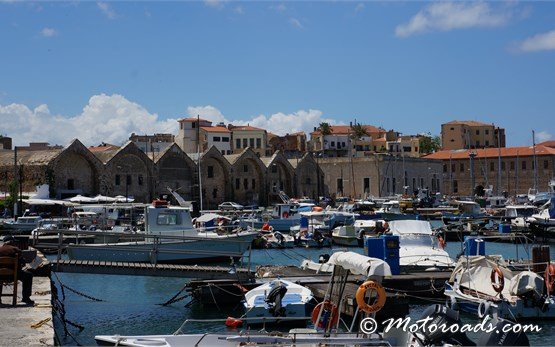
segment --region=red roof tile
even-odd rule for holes
[[[424,157],[427,159],[437,159],[441,160],[452,159],[468,159],[470,150],[446,150],[430,154]],[[532,146],[527,147],[513,147],[501,148],[501,157],[531,156],[534,154],[534,150]],[[499,148],[486,148],[484,149],[473,149],[472,151],[476,153],[476,158],[497,158],[499,154]],[[535,150],[536,156],[551,155],[555,155],[555,148],[537,145]]]
[[[218,126],[214,126],[216,127],[200,127],[203,131],[210,132],[228,133],[230,133],[230,129],[229,131],[226,127]]]
[[[350,125],[333,125],[335,126],[330,126],[330,127],[332,134],[339,135],[345,135],[349,134],[353,132]],[[369,125],[363,125],[363,126],[369,134],[382,132],[386,132],[385,131],[384,129]],[[310,135],[317,135],[321,133],[319,129],[316,129],[316,131],[311,132]]]
[[[555,140],[549,140],[551,141],[546,141],[538,144],[538,146],[544,146],[548,147],[555,148]]]
[[[459,125],[478,126],[493,126],[493,124],[484,123],[479,121],[469,121],[471,120],[463,121],[455,120],[445,123],[446,124]]]
[[[236,130],[243,131],[264,131],[264,129],[259,128],[248,125],[246,126],[235,126],[230,130],[234,131]]]

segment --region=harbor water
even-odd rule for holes
[[[56,284],[60,298],[64,302],[66,319],[83,327],[82,330],[70,325],[66,326],[71,335],[65,336],[60,320],[55,320],[55,328],[62,345],[95,345],[94,335],[133,335],[170,334],[176,331],[186,319],[224,319],[229,316],[239,317],[243,312],[241,304],[234,308],[213,306],[208,309],[197,304],[189,305],[190,297],[168,306],[159,305],[170,299],[184,286],[188,279],[182,278],[171,278],[59,273],[52,277]],[[299,265],[302,259],[306,258],[317,261],[320,254],[346,249],[336,247],[319,249],[313,248],[297,248],[285,250],[252,250],[252,261],[253,267],[257,265]],[[486,247],[487,254],[501,254],[507,259],[527,259],[530,250],[521,245],[487,242]],[[532,346],[545,346],[552,345],[555,338],[555,325],[548,321],[539,321],[542,331],[538,333],[529,333],[528,337]],[[202,323],[190,322],[181,329],[185,333],[195,333],[225,331],[224,323]],[[410,316],[416,318],[431,302],[411,303]],[[103,301],[94,301],[65,289],[65,300],[61,296],[60,281],[66,286]],[[453,258],[462,250],[459,242],[448,242],[446,249]],[[468,315],[461,315],[465,323],[479,323],[478,318]],[[362,253],[362,248],[350,248],[349,250]],[[555,247],[551,245],[551,255],[555,255]]]

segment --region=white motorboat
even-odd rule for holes
[[[208,228],[198,229],[193,227],[189,209],[181,207],[169,206],[165,203],[148,206],[145,210],[145,226],[144,241],[109,243],[81,245],[69,245],[67,251],[69,258],[79,260],[119,261],[124,262],[144,262],[187,263],[201,261],[212,261],[226,259],[230,257],[238,258],[249,248],[252,241],[256,236],[258,232],[248,231],[221,232],[215,228]]]
[[[356,231],[356,227],[352,226],[341,226],[337,227],[332,230],[332,239],[334,244],[345,246],[359,246],[359,236]]]
[[[306,323],[308,317],[313,307],[312,302],[314,298],[312,292],[307,288],[286,280],[277,279],[264,284],[249,291],[245,294],[244,308],[246,312],[245,315],[248,324],[255,324],[266,323],[268,317],[287,317],[287,321],[275,321],[278,322],[296,322],[295,318]],[[267,323],[272,323],[272,320]]]
[[[6,221],[3,225],[4,229],[13,231],[15,233],[27,234],[38,227],[43,218],[39,216],[24,216],[18,218],[14,221]]]
[[[511,224],[511,229],[518,230],[526,230],[529,226],[528,219],[533,215],[537,213],[538,209],[532,205],[507,205],[505,209],[505,219],[509,219]]]
[[[262,234],[270,248],[291,248],[295,247],[295,239],[292,235],[284,234],[278,231],[274,231]]]
[[[540,212],[531,216],[528,221],[531,225],[542,228],[549,227],[555,227],[555,197],[553,197],[540,208]]]
[[[472,256],[460,258],[446,286],[445,294],[448,298],[448,303],[452,308],[479,315],[481,317],[487,314],[494,313],[503,318],[519,320],[533,318],[555,318],[555,301],[553,295],[546,295],[544,278],[531,271],[525,271],[518,273],[511,271],[502,256]]]
[[[413,220],[397,220],[389,222],[389,229],[392,234],[399,236],[400,250],[399,248],[400,267],[406,270],[410,269],[433,270],[451,268],[456,264],[446,251],[442,249],[438,240],[433,232],[429,221]]]

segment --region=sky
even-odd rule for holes
[[[110,1],[35,2],[0,0],[0,135],[11,136],[16,146],[38,141],[64,145],[76,137],[88,146],[103,143],[123,144],[131,134],[177,133],[177,119],[199,115],[212,121],[259,126],[279,135],[299,131],[311,132],[323,120],[332,124],[356,122],[394,129],[404,134],[440,134],[441,124],[453,120],[478,120],[506,128],[507,146],[527,146],[532,144],[532,130],[536,131],[536,142],[554,139],[555,133],[555,2],[396,2],[320,1],[316,2],[222,1],[217,0],[156,2]]]

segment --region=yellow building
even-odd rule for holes
[[[442,124],[441,136],[442,140],[442,149],[447,150],[498,147],[505,147],[505,129],[497,127],[493,124],[489,124],[476,121],[460,121],[457,120]]]
[[[234,126],[230,124],[228,128],[232,133],[232,149],[234,154],[240,153],[246,148],[250,148],[256,153],[260,156],[266,156],[268,148],[267,142],[268,144],[267,132],[266,130],[250,126]]]

